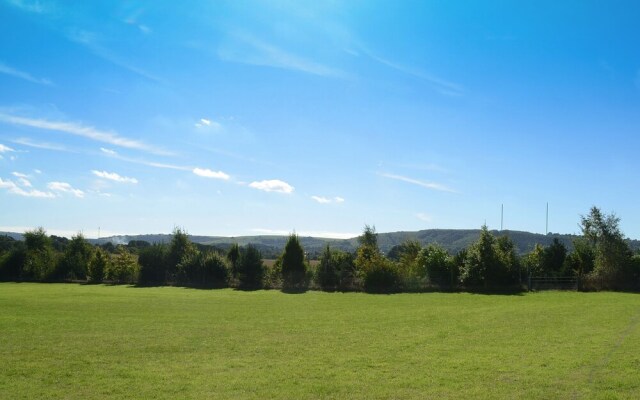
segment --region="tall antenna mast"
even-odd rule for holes
[[[546,220],[545,231],[545,235],[548,234],[548,221],[549,209],[549,205],[547,201],[546,206]]]
[[[502,232],[503,228],[503,216],[504,208],[502,203],[501,205],[501,222],[500,229]]]

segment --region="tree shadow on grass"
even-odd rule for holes
[[[309,288],[307,287],[302,287],[300,288],[282,288],[281,291],[282,293],[289,294],[303,294],[309,291]]]

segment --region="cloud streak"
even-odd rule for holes
[[[294,187],[283,181],[275,179],[277,180],[269,180],[255,181],[250,183],[249,187],[267,192],[273,192],[286,194],[290,194],[294,192]]]
[[[15,151],[14,149],[2,144],[0,144],[0,153],[12,152],[16,152]]]
[[[227,174],[221,171],[213,171],[209,169],[197,168],[195,168],[191,171],[196,175],[202,177],[214,179],[229,180],[230,176]]]
[[[100,178],[117,182],[121,183],[125,183],[138,184],[138,179],[129,177],[119,175],[119,174],[111,172],[103,171],[92,170],[91,172],[96,176]]]
[[[45,130],[60,132],[82,137],[96,141],[110,144],[116,146],[143,151],[160,155],[171,155],[171,153],[134,139],[123,137],[114,132],[101,130],[95,128],[81,123],[71,122],[52,121],[44,119],[39,119],[23,117],[8,114],[0,113],[0,121],[14,125],[23,126]]]
[[[444,95],[457,97],[465,94],[465,90],[463,86],[459,84],[446,80],[421,69],[403,65],[393,62],[377,55],[368,50],[363,49],[363,52],[372,59],[385,66],[400,72],[413,76],[431,84],[438,92]]]
[[[47,188],[52,191],[57,192],[69,193],[73,195],[78,198],[84,198],[85,193],[81,190],[73,188],[69,183],[63,182],[50,182],[47,184]]]
[[[131,72],[147,79],[158,83],[162,83],[161,79],[127,62],[110,50],[100,44],[99,45],[98,35],[92,32],[78,29],[67,31],[66,37],[73,42],[77,43],[84,46],[95,55],[115,65],[125,69]]]
[[[340,78],[347,78],[347,73],[304,58],[261,40],[248,33],[236,33],[232,37],[231,43],[220,47],[217,52],[218,57],[224,61],[242,63],[251,65],[262,66],[284,69],[325,77]]]
[[[20,144],[24,146],[41,149],[56,151],[69,152],[73,152],[62,145],[52,143],[42,142],[35,141],[29,138],[19,138],[11,141],[14,143]]]
[[[317,196],[313,195],[315,196],[310,196],[313,200],[321,204],[340,203],[342,203],[346,200],[343,198],[338,196],[331,198],[326,197],[322,196]]]
[[[0,73],[21,79],[29,82],[47,86],[51,86],[54,84],[50,80],[43,78],[37,78],[24,71],[21,71],[1,62],[0,63]]]
[[[432,190],[452,193],[456,193],[458,192],[444,185],[437,183],[432,182],[428,182],[404,176],[387,173],[383,173],[379,175],[381,176],[390,179],[398,180],[404,182],[423,187]]]

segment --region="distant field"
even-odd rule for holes
[[[437,293],[385,295],[326,293],[285,294],[275,291],[199,290],[167,287],[149,288],[63,284],[0,284],[0,399],[172,398],[289,398],[293,399],[310,398],[475,398],[640,398],[640,294],[548,292],[511,296]]]

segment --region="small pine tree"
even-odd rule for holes
[[[240,249],[238,243],[233,243],[228,252],[227,253],[227,258],[230,264],[231,276],[233,279],[237,279],[238,269],[238,263],[240,256]]]
[[[88,278],[89,282],[94,283],[99,283],[103,281],[105,277],[106,272],[110,269],[110,257],[108,253],[100,248],[97,248],[94,256],[91,260],[88,267]]]
[[[262,283],[264,272],[264,268],[260,251],[253,245],[249,244],[245,248],[241,250],[238,262],[238,281],[239,287],[247,289],[257,289],[262,287]]]
[[[306,282],[307,266],[305,260],[304,251],[296,234],[291,234],[286,244],[282,257],[282,268],[283,284],[285,288],[301,288],[305,286]]]
[[[316,283],[324,290],[335,290],[339,283],[339,278],[336,260],[331,251],[329,245],[326,246],[321,256],[319,264],[316,271]]]

